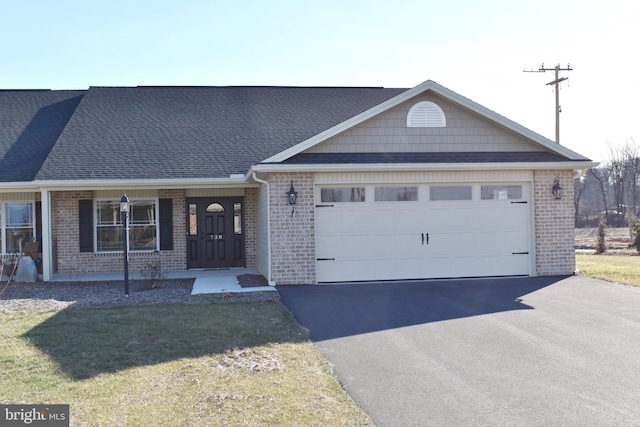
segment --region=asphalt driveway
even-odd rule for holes
[[[334,366],[340,380],[353,399],[369,414],[377,426],[569,426],[623,426],[640,425],[640,289],[582,277],[521,278],[300,286],[278,286],[282,300],[301,325],[309,329],[311,339]]]

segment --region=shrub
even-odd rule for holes
[[[166,278],[166,273],[163,271],[161,263],[158,259],[150,262],[145,265],[140,272],[143,278],[143,289],[150,289],[155,288],[157,282]]]
[[[606,244],[605,240],[607,227],[605,215],[602,214],[599,221],[596,238],[596,253],[599,254],[606,252]]]
[[[633,241],[632,243],[638,253],[640,253],[640,220],[636,217],[634,217],[631,224],[631,230],[634,235]]]

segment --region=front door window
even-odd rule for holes
[[[189,203],[188,206],[188,224],[189,236],[197,236],[198,231],[197,210],[197,203]]]
[[[223,213],[225,210],[223,206],[219,203],[212,203],[207,206],[206,211],[208,213]]]

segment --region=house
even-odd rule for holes
[[[139,269],[157,260],[165,270],[254,267],[273,284],[463,277],[563,275],[575,272],[572,171],[595,166],[594,162],[430,80],[410,89],[355,87],[93,87],[82,91],[0,90],[0,253],[21,252],[28,241],[40,241],[44,281],[58,273],[122,271],[122,226],[118,203],[125,192],[131,203],[129,239],[130,269]],[[551,190],[556,183],[564,190],[560,199]]]

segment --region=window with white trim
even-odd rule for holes
[[[34,241],[35,231],[35,203],[31,202],[0,202],[0,252],[4,254],[18,253],[22,253],[26,243]]]
[[[129,251],[159,251],[158,226],[158,204],[156,199],[140,199],[138,200],[130,200],[128,248]],[[122,240],[123,226],[119,200],[97,200],[95,207],[96,252],[111,252],[122,251]]]

